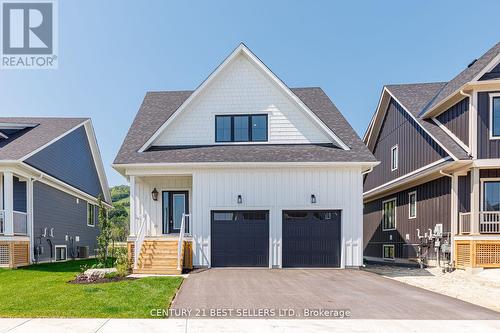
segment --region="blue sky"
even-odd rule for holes
[[[323,88],[361,137],[377,105],[380,92],[384,84],[449,80],[468,64],[500,40],[500,1],[486,0],[475,5],[468,1],[246,1],[158,1],[92,0],[92,1],[59,1],[59,68],[55,70],[0,71],[0,109],[3,116],[83,116],[92,118],[110,184],[115,185],[125,183],[125,179],[113,170],[110,166],[137,111],[146,91],[193,89],[242,41],[290,87],[319,86]]]

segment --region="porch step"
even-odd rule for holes
[[[133,270],[134,273],[145,274],[179,274],[183,271],[178,269],[178,239],[146,239],[142,244],[138,259],[137,268]],[[181,268],[183,263],[181,257]]]

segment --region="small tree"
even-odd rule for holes
[[[106,267],[108,263],[108,249],[110,242],[112,234],[111,233],[111,226],[108,219],[107,212],[102,200],[102,196],[99,194],[98,200],[99,212],[98,217],[98,221],[100,228],[100,233],[97,237],[98,249],[98,261],[101,266]]]

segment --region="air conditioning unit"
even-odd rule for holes
[[[78,246],[77,249],[78,254],[78,258],[88,258],[89,256],[89,246]]]

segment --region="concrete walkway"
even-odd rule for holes
[[[273,332],[300,333],[307,332],[329,333],[344,332],[396,333],[405,332],[436,332],[443,333],[500,332],[500,321],[442,321],[420,320],[356,320],[352,319],[336,320],[291,320],[225,319],[0,319],[0,333],[8,332],[13,333],[27,332],[46,333],[98,333],[118,332],[122,333],[135,332],[162,332],[175,333],[198,332],[215,332],[220,333],[231,332],[256,332],[260,333]]]

